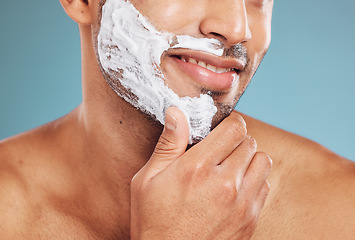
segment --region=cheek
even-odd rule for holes
[[[269,47],[271,39],[271,25],[272,9],[272,5],[270,4],[260,9],[258,9],[250,10],[250,13],[248,14],[248,18],[250,30],[252,35],[252,39],[249,41],[253,43],[252,44],[253,51],[257,54],[264,55]]]
[[[263,54],[266,52],[269,47],[271,39],[271,25],[268,21],[262,20],[260,20],[256,22],[255,21],[250,24],[250,28],[252,36],[252,39],[248,42],[253,43],[248,47],[252,48],[253,52]]]
[[[255,17],[248,17],[250,31],[252,36],[250,40],[244,45],[248,48],[248,53],[253,70],[259,65],[262,59],[266,53],[270,45],[271,37],[271,14],[261,14],[259,11],[258,15],[254,15]]]
[[[251,33],[251,39],[244,44],[248,51],[249,62],[246,69],[245,75],[241,83],[240,90],[244,91],[250,82],[252,77],[255,73],[261,62],[269,47],[271,39],[271,19],[265,15],[258,14],[253,16],[252,18],[250,13],[248,19],[249,26]]]
[[[198,4],[191,4],[191,0],[131,0],[131,2],[140,13],[149,19],[157,29],[161,31],[172,32],[180,35],[188,33],[189,31],[191,32],[192,25],[196,22],[196,18],[200,15],[201,8],[198,8]]]

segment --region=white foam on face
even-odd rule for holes
[[[193,143],[205,138],[210,131],[213,117],[217,111],[217,109],[211,96],[206,94],[202,94],[198,97],[180,97],[165,84],[163,72],[159,69],[162,55],[165,51],[171,48],[185,48],[204,51],[221,57],[223,53],[222,43],[215,39],[199,38],[183,35],[175,35],[171,33],[163,32],[158,31],[129,1],[119,0],[107,0],[102,10],[101,28],[98,37],[98,50],[99,60],[104,71],[111,78],[119,81],[124,88],[135,96],[128,94],[124,94],[118,89],[117,84],[108,81],[113,89],[120,96],[135,107],[148,114],[164,125],[165,119],[165,112],[171,106],[175,106],[184,112],[188,121],[190,129],[190,137],[189,142]]]

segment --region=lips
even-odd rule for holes
[[[246,65],[236,59],[219,57],[201,52],[191,51],[185,50],[187,51],[176,51],[173,53],[168,54],[174,61],[177,67],[183,72],[189,75],[196,83],[205,88],[212,91],[220,91],[224,92],[229,90],[233,87],[238,83],[240,73]]]

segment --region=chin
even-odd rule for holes
[[[213,130],[219,124],[227,117],[233,112],[235,105],[236,104],[226,104],[218,103],[217,106],[217,112],[214,116],[212,121],[211,130]]]

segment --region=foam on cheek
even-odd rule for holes
[[[130,2],[122,0],[107,0],[102,10],[101,28],[98,37],[98,52],[101,65],[104,70],[110,78],[115,79],[120,76],[119,81],[127,91],[134,94],[136,98],[128,94],[121,94],[116,85],[109,82],[114,91],[131,104],[142,111],[150,115],[163,124],[165,120],[165,112],[171,106],[176,106],[185,113],[190,127],[190,143],[196,142],[204,138],[210,131],[212,120],[217,110],[212,97],[206,94],[202,94],[198,97],[180,97],[165,84],[163,72],[159,71],[161,55],[170,48],[186,48],[196,50],[200,50],[220,56],[223,54],[223,48],[221,44],[218,40],[205,38],[201,39],[183,35],[177,36],[173,34],[164,32],[159,32],[144,16],[140,14]]]

